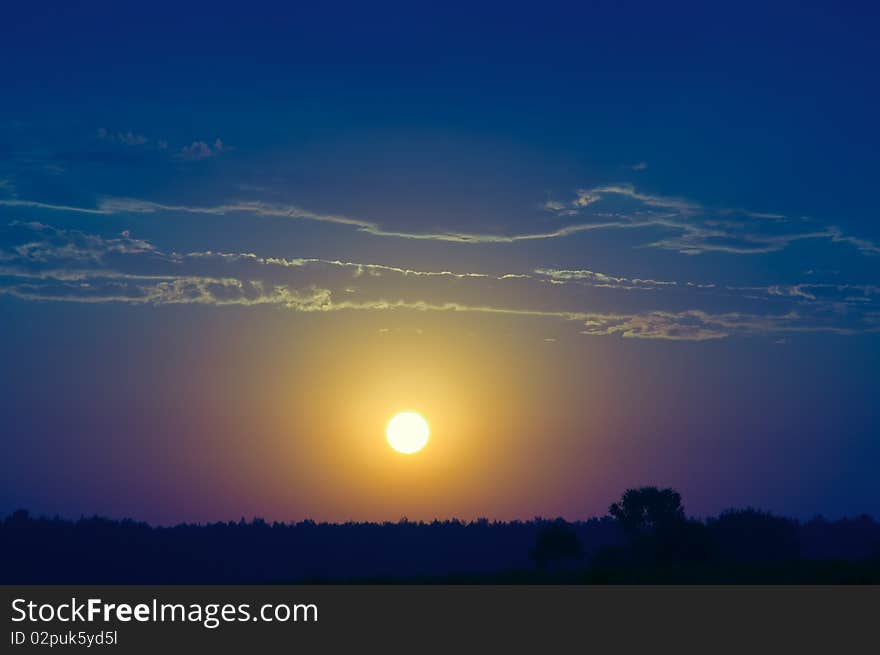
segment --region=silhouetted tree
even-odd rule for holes
[[[716,518],[708,520],[708,527],[717,546],[720,557],[727,560],[750,561],[776,561],[797,559],[800,554],[798,527],[794,521],[750,508],[740,510],[727,510]]]
[[[854,518],[846,518],[833,522],[827,520],[820,516],[815,517],[800,527],[799,538],[801,545],[801,556],[810,559],[862,559],[873,558],[880,561],[880,525],[867,515],[861,515]]]
[[[709,562],[714,556],[716,548],[708,529],[703,523],[697,520],[681,520],[671,522],[658,530],[652,535],[646,538],[645,546],[650,549],[650,556],[653,561],[660,564]]]
[[[618,566],[651,566],[684,563],[707,562],[712,558],[714,551],[713,543],[704,523],[686,518],[679,493],[670,488],[643,487],[636,489],[627,489],[619,502],[610,505],[609,512],[618,522],[630,542],[627,548],[609,548],[602,551],[599,564]]]
[[[583,558],[583,548],[576,532],[563,519],[559,519],[541,528],[536,537],[535,547],[530,553],[530,558],[540,567],[544,567],[553,562],[561,562],[567,560],[579,560]]]
[[[672,528],[685,520],[685,516],[680,494],[671,488],[659,489],[653,486],[626,490],[618,503],[613,503],[609,508],[610,515],[618,520],[627,536],[632,540],[640,536]]]
[[[497,582],[501,580],[651,583],[826,583],[849,584],[880,583],[880,541],[880,523],[866,516],[830,521],[818,518],[805,524],[753,510],[730,511],[706,522],[684,519],[678,502],[660,503],[661,509],[649,505],[643,496],[639,502],[621,500],[618,516],[626,519],[636,537],[626,538],[621,520],[610,517],[575,522],[535,520],[506,522],[449,520],[334,524],[306,520],[294,523],[236,521],[156,527],[130,520],[115,521],[95,516],[72,521],[59,518],[34,517],[21,510],[0,520],[0,584],[158,584],[285,583],[309,581],[450,582],[450,576],[461,582]],[[578,560],[582,554],[590,564],[548,574],[547,566]],[[530,566],[529,555],[541,567],[537,572]]]

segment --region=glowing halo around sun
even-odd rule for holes
[[[422,450],[429,440],[430,430],[428,423],[419,413],[411,411],[404,411],[393,416],[389,421],[386,428],[386,439],[391,448],[400,453],[410,455]]]

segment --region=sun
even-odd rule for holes
[[[386,438],[391,448],[400,453],[410,455],[422,450],[429,440],[430,429],[428,423],[419,413],[412,411],[405,411],[396,414],[389,421],[386,428]]]

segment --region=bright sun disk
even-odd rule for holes
[[[395,451],[405,454],[412,454],[421,450],[428,443],[430,430],[427,422],[418,412],[406,411],[397,414],[390,419],[386,428],[386,438],[389,444]]]

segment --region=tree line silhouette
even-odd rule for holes
[[[880,583],[880,524],[868,516],[830,521],[818,517],[804,523],[752,509],[729,510],[703,521],[687,517],[679,494],[675,490],[646,487],[627,490],[604,517],[572,522],[561,519],[501,522],[488,520],[366,523],[267,522],[263,520],[153,527],[133,520],[36,518],[21,509],[0,522],[0,583],[154,583],[430,582],[691,583],[733,582],[848,583]]]

